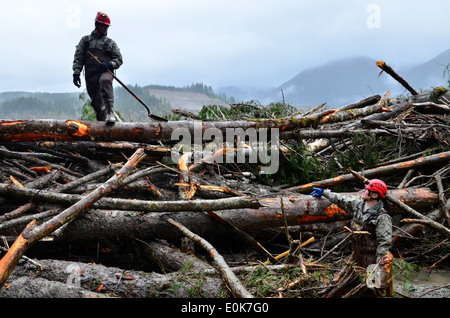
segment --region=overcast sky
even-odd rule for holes
[[[153,84],[183,86],[198,82],[202,82],[213,87],[249,85],[267,87],[279,86],[305,69],[317,66],[338,58],[364,55],[378,60],[382,59],[394,67],[416,62],[425,62],[449,48],[450,12],[450,0],[318,0],[314,1],[292,0],[162,0],[95,1],[16,0],[2,2],[0,10],[0,66],[0,91],[61,92],[82,91],[72,85],[72,64],[75,47],[83,35],[89,34],[94,28],[94,19],[98,10],[108,14],[112,21],[108,36],[117,41],[125,62],[116,74],[126,84],[148,85]]]

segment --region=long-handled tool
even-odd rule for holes
[[[166,119],[150,113],[150,111],[146,104],[128,88],[123,82],[119,80],[113,72],[109,70],[107,70],[125,89],[143,105],[146,109],[148,113],[148,116],[153,119],[158,121],[162,121],[167,122],[168,120]],[[90,56],[93,58],[100,64],[102,63],[100,60],[89,51],[86,52],[90,54]]]

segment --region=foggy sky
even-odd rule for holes
[[[72,85],[72,64],[75,47],[83,35],[89,34],[94,29],[94,19],[97,11],[103,11],[111,17],[112,23],[108,36],[117,41],[125,62],[116,74],[124,83],[144,85],[154,84],[180,86],[201,82],[214,87],[227,86],[250,86],[273,87],[280,85],[305,69],[318,66],[332,60],[346,57],[363,56],[384,60],[395,67],[407,64],[425,62],[449,48],[450,4],[449,0],[328,0],[324,1],[282,0],[226,0],[76,1],[37,1],[15,0],[2,3],[0,10],[1,60],[0,91],[61,92],[82,91]]]

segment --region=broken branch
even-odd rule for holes
[[[359,172],[359,174],[367,178],[378,177],[389,174],[394,174],[406,169],[415,169],[431,165],[442,164],[450,161],[450,152],[443,152],[441,153],[407,161],[385,166],[383,166],[367,170],[363,172]],[[328,179],[288,188],[286,190],[304,193],[312,191],[312,187],[331,187],[343,184],[358,179],[351,173]]]
[[[234,296],[241,298],[253,298],[253,296],[248,292],[228,266],[224,259],[211,244],[199,236],[195,234],[189,230],[181,224],[169,218],[168,222],[172,224],[180,231],[185,235],[196,242],[200,244],[204,249],[208,251],[210,255],[213,259],[216,265],[217,270],[219,271],[222,277],[232,292]]]
[[[418,212],[413,209],[390,194],[388,193],[386,196],[387,199],[404,210],[405,211],[418,218],[424,221],[423,224],[426,224],[430,226],[439,232],[450,238],[450,230],[444,226],[439,223],[434,221]]]
[[[417,91],[416,91],[399,75],[388,65],[383,61],[379,60],[381,61],[377,61],[376,65],[384,71],[390,75],[396,80],[403,86],[413,95],[418,95]]]

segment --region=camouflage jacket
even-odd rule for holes
[[[85,59],[87,52],[89,48],[100,50],[104,50],[107,55],[110,56],[110,61],[113,69],[118,69],[123,63],[122,56],[120,50],[115,41],[105,36],[98,35],[95,29],[91,34],[83,37],[82,38],[76,47],[73,64],[73,74],[80,74],[85,64]]]
[[[377,262],[388,252],[392,245],[392,218],[386,213],[380,213],[381,210],[384,210],[383,205],[381,201],[371,208],[367,208],[364,201],[357,197],[339,193],[335,193],[328,189],[325,189],[322,194],[328,199],[353,216],[353,219],[359,223],[374,226],[377,245],[376,252]]]

